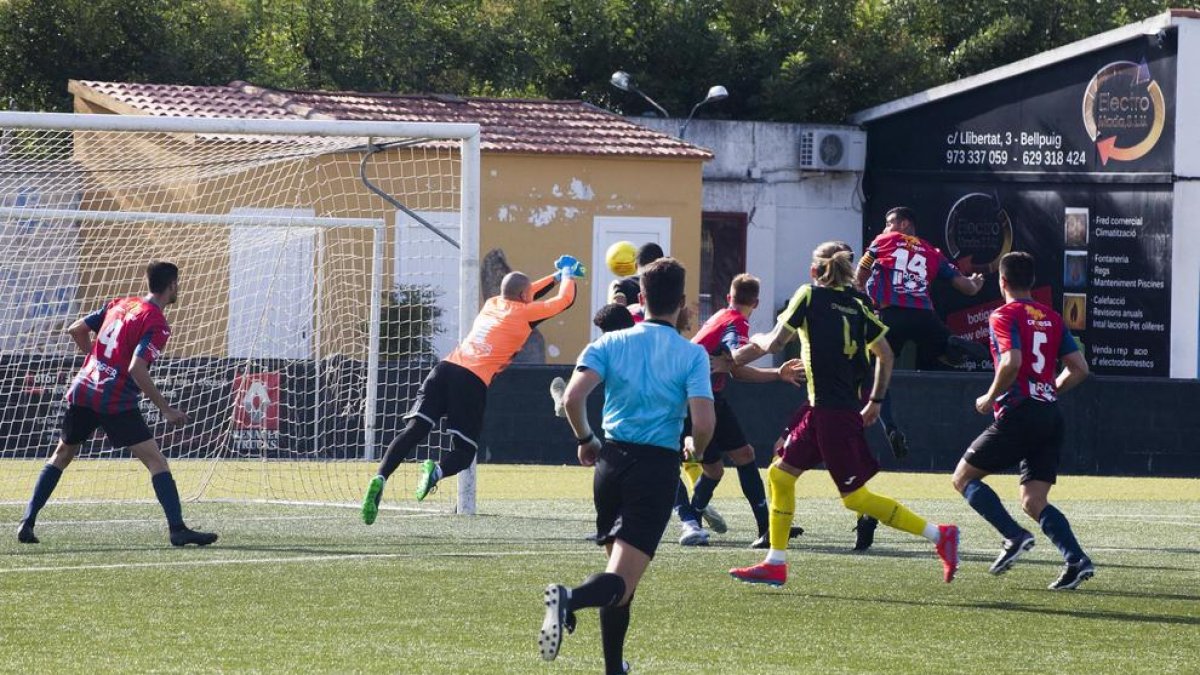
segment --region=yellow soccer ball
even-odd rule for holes
[[[637,269],[636,263],[637,249],[635,245],[628,241],[620,241],[613,243],[606,251],[606,264],[613,274],[619,277],[626,277],[634,274]]]

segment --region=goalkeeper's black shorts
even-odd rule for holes
[[[440,361],[427,376],[420,388],[414,406],[404,418],[421,417],[435,427],[444,415],[447,419],[447,431],[461,437],[477,448],[482,429],[487,396],[487,387],[480,378],[468,369],[447,361]]]
[[[619,538],[652,558],[670,520],[679,481],[680,452],[665,448],[610,440],[604,443],[597,459],[594,477],[594,501],[596,509],[597,542],[600,546]]]

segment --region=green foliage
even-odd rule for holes
[[[395,291],[386,294],[381,309],[380,344],[380,357],[386,360],[436,357],[432,339],[445,329],[440,320],[445,310],[437,304],[439,289],[425,285],[403,285]]]
[[[1168,3],[1164,0],[952,0],[520,0],[140,0],[9,0],[0,3],[0,104],[19,109],[69,110],[68,78],[222,85],[240,78],[268,87],[499,96],[577,98],[630,115],[653,112],[638,96],[613,89],[607,82],[614,69],[628,70],[644,90],[675,116],[684,116],[713,83],[726,85],[732,97],[700,114],[738,119],[837,122],[853,111],[1026,57],[1163,11],[1169,4],[1198,7],[1198,1]]]

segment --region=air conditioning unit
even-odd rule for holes
[[[853,129],[835,128],[814,128],[801,130],[799,144],[799,166],[802,171],[861,171],[865,168],[866,138],[865,132]]]

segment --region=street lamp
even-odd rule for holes
[[[670,117],[669,113],[661,106],[634,85],[632,78],[626,71],[618,70],[611,75],[610,82],[613,86],[621,90],[636,93],[651,105],[665,118]],[[708,103],[720,101],[728,98],[728,93],[725,87],[718,84],[709,88],[705,99],[694,105],[689,114],[679,129],[678,136],[682,139],[693,116],[700,107]]]

